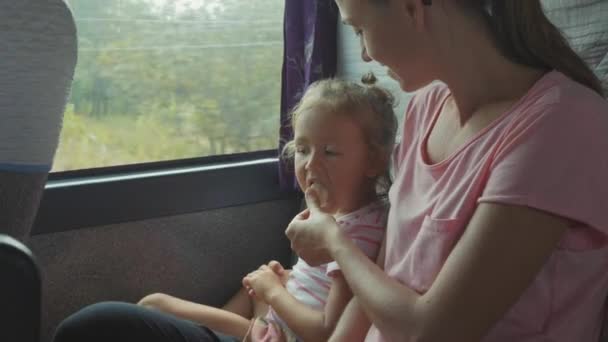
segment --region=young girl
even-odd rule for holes
[[[396,131],[396,121],[393,111],[393,100],[389,93],[377,87],[363,87],[349,82],[334,80],[325,80],[312,85],[293,114],[294,140],[287,144],[285,151],[294,161],[297,181],[302,190],[316,195],[322,211],[332,215],[342,229],[369,258],[375,259],[383,236],[387,206],[385,201],[378,198],[377,184],[385,192],[387,166]],[[324,341],[329,337],[346,304],[352,295],[335,262],[315,267],[310,266],[300,259],[294,267],[285,286],[281,284],[279,276],[269,267],[264,266],[244,278],[243,285],[271,308],[264,319],[257,319],[251,328],[248,340],[296,340],[296,336],[305,341]],[[377,181],[382,179],[384,186]]]
[[[100,303],[84,309],[64,321],[58,330],[54,341],[96,340],[90,334],[101,329],[110,330],[114,341],[143,339],[149,340],[158,339],[160,334],[165,341],[181,340],[179,336],[196,336],[196,341],[241,339],[249,341],[323,341],[329,338],[341,314],[352,295],[336,262],[312,267],[300,259],[289,273],[275,260],[243,278],[244,287],[221,309],[186,301],[164,294],[152,294],[142,299],[137,307],[123,303]],[[298,184],[309,196],[314,196],[322,211],[334,217],[340,228],[369,258],[375,260],[384,234],[388,206],[385,197],[389,185],[388,166],[394,143],[397,123],[393,110],[394,100],[389,92],[376,86],[331,79],[317,82],[309,87],[293,113],[294,140],[285,145],[284,155],[293,161]],[[210,339],[197,333],[203,328],[198,325],[175,321],[175,317],[202,325],[215,332],[204,331]],[[372,76],[364,79],[364,83],[372,83],[376,80]],[[129,324],[143,321],[148,324]],[[166,329],[157,329],[153,327],[171,327]]]

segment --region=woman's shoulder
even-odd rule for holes
[[[422,88],[416,91],[410,102],[410,110],[415,109],[421,110],[419,109],[429,110],[435,107],[440,106],[442,102],[449,93],[449,89],[446,84],[439,81],[433,81],[433,82]]]
[[[608,101],[600,95],[591,89],[577,82],[560,72],[554,70],[542,77],[522,100],[523,107],[544,109],[543,112],[567,115],[573,115],[595,116],[599,118],[608,116]]]
[[[608,101],[589,88],[571,79],[558,71],[551,71],[540,79],[519,102],[514,111],[509,131],[513,134],[520,135],[525,132],[544,135],[555,135],[577,140],[582,144],[586,141],[596,143],[598,139],[604,139],[605,133],[608,128]]]
[[[502,129],[496,131],[499,136],[493,143],[491,157],[487,159],[492,167],[482,196],[478,201],[527,206],[573,220],[606,232],[608,222],[597,199],[608,196],[608,183],[605,176],[608,171],[608,134],[608,102],[598,94],[558,72],[551,71],[535,84],[503,122]]]
[[[427,115],[430,113],[434,113],[442,104],[445,99],[449,94],[449,89],[446,84],[439,81],[435,81],[416,91],[410,101],[406,111],[406,121],[412,124],[416,127],[424,126],[426,122],[431,120],[431,115]]]

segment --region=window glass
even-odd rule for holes
[[[79,41],[78,64],[65,116],[61,138],[53,169],[57,171],[234,153],[276,148],[278,144],[280,89],[283,44],[282,25],[284,0],[68,0],[76,21]]]

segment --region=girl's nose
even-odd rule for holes
[[[308,159],[306,163],[306,170],[313,170],[317,167],[318,163],[319,157],[317,152],[311,152]]]
[[[368,55],[367,50],[365,47],[365,46],[362,45],[361,53],[361,57],[364,62],[371,62],[372,60],[372,58]]]

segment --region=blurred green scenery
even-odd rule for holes
[[[278,143],[281,67],[283,50],[283,0],[67,0],[76,18],[79,41],[78,65],[65,115],[61,139],[52,171],[58,171],[225,154],[276,148]]]

